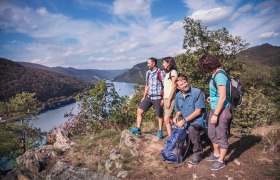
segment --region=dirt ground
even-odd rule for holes
[[[137,166],[131,170],[127,179],[177,179],[226,179],[230,180],[235,179],[254,180],[263,179],[261,180],[274,179],[279,179],[279,172],[278,177],[272,172],[275,172],[275,157],[271,157],[271,155],[263,151],[259,146],[261,139],[255,136],[231,137],[230,138],[230,145],[226,159],[227,168],[217,171],[211,171],[207,168],[212,165],[212,162],[208,162],[204,159],[197,165],[188,165],[190,154],[182,164],[166,164],[161,158],[161,151],[163,148],[166,137],[162,140],[155,142],[148,142],[144,140],[141,143],[140,155],[137,159]],[[204,148],[204,158],[210,155],[212,151],[211,146],[207,145]]]

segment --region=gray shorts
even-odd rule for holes
[[[146,111],[153,105],[155,109],[156,115],[157,117],[162,118],[163,116],[163,107],[161,105],[161,99],[157,100],[151,100],[151,99],[147,97],[139,104],[139,108],[143,110],[144,112]]]
[[[211,110],[210,115],[209,113],[208,128],[208,136],[212,143],[218,144],[220,148],[224,149],[228,149],[229,145],[228,139],[229,135],[228,134],[229,130],[229,126],[231,122],[232,116],[232,115],[229,109],[228,108],[224,108],[226,109],[223,109],[218,118],[218,121],[216,125],[211,124],[211,117],[213,116],[214,110]]]

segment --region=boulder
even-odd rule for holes
[[[129,148],[130,152],[133,156],[137,156],[139,155],[138,148],[139,150],[139,145],[141,141],[141,139],[134,135],[130,134],[127,130],[123,130],[121,136],[120,142],[119,144],[119,148],[122,149]]]
[[[57,156],[56,157],[56,153],[54,147],[50,145],[46,145],[48,146],[43,146],[42,148],[37,150],[33,149],[27,151],[22,155],[17,158],[17,164],[22,165],[32,172],[36,174],[45,169],[45,167],[51,164],[51,162],[55,160]]]
[[[61,179],[81,180],[116,180],[119,178],[113,176],[105,175],[98,173],[95,172],[87,168],[83,168],[74,166],[62,161],[58,161],[55,165],[51,170],[48,175],[47,174],[46,180]]]

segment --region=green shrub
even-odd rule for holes
[[[233,125],[237,128],[239,132],[244,133],[249,133],[254,127],[266,124],[270,124],[277,116],[275,116],[277,113],[277,109],[274,103],[262,93],[262,91],[254,88],[252,87],[244,94],[242,107],[235,109],[234,114]]]

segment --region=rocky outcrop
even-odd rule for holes
[[[66,149],[70,149],[71,145],[71,141],[68,136],[68,132],[64,130],[61,128],[57,128],[54,133],[55,133],[56,137],[55,135],[55,140],[54,147],[62,150],[63,151],[68,150]]]
[[[46,180],[61,179],[81,180],[117,180],[118,178],[112,176],[100,174],[90,170],[87,168],[76,167],[65,162],[60,161],[59,160],[51,170],[48,175],[47,174]]]
[[[57,156],[57,150],[51,145],[46,145],[48,146],[43,146],[41,149],[35,150],[34,149],[26,151],[23,155],[19,156],[16,160],[18,165],[21,165],[29,170],[33,173],[38,175],[41,171],[45,170],[47,166],[49,166],[53,165],[56,160]]]

